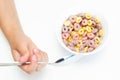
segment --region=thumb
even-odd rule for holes
[[[25,50],[26,49],[22,50],[21,50],[20,54],[21,54],[20,60],[19,58],[20,63],[24,63],[24,62],[28,61],[29,57],[29,53],[27,49]]]

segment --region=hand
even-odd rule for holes
[[[13,54],[13,57],[15,61],[19,61],[21,63],[27,62],[27,61],[32,63],[28,65],[24,65],[20,66],[21,69],[30,74],[31,73],[35,71],[38,71],[42,69],[45,65],[42,64],[40,65],[37,64],[38,61],[43,62],[47,62],[48,60],[47,54],[44,52],[38,49],[34,43],[32,42],[30,38],[29,38],[25,35],[17,35],[16,37],[15,35],[13,41],[10,42],[11,49]]]

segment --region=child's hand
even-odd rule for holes
[[[48,60],[47,54],[44,52],[38,49],[35,45],[31,40],[30,38],[29,38],[25,35],[17,35],[13,37],[15,38],[10,42],[11,49],[13,54],[13,57],[15,61],[18,61],[22,63],[29,61],[27,62],[31,62],[31,64],[29,65],[24,65],[20,66],[21,69],[28,73],[32,73],[34,71],[38,71],[42,69],[45,65],[38,65],[37,63],[38,61],[43,62],[47,62]]]

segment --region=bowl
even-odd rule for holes
[[[60,44],[61,44],[64,49],[68,51],[68,53],[76,55],[85,56],[85,55],[89,55],[97,53],[105,47],[107,41],[108,33],[108,26],[106,21],[104,17],[102,16],[104,15],[101,15],[95,12],[85,11],[80,11],[78,12],[69,12],[65,13],[62,15],[60,17],[58,21],[57,34],[58,40]],[[66,19],[68,19],[69,16],[79,14],[80,13],[89,13],[96,17],[98,17],[100,19],[100,23],[101,23],[104,34],[103,35],[102,40],[98,47],[92,51],[90,52],[84,53],[80,52],[80,53],[73,51],[66,46],[63,42],[61,35],[61,31],[63,26],[62,26]]]

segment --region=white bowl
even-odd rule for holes
[[[57,29],[57,36],[60,43],[63,47],[65,49],[70,53],[72,54],[79,55],[83,56],[93,54],[98,52],[104,48],[107,40],[108,34],[108,27],[107,23],[105,19],[102,15],[97,14],[96,12],[84,11],[78,11],[80,12],[76,11],[77,12],[71,11],[67,11],[69,12],[65,13],[61,16],[60,17],[58,21],[58,22],[57,26],[58,24]],[[94,50],[90,52],[84,53],[78,53],[74,51],[71,50],[67,47],[66,46],[63,42],[61,35],[61,32],[62,26],[64,22],[69,16],[78,14],[79,13],[91,13],[92,15],[97,17],[100,18],[101,23],[102,25],[103,31],[104,33],[103,38],[100,45]]]

